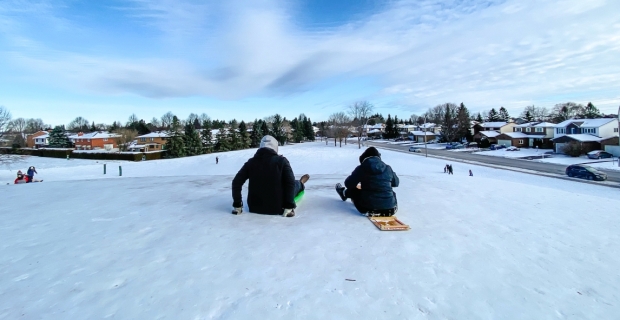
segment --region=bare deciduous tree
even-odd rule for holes
[[[84,118],[80,116],[79,116],[70,122],[67,128],[70,131],[83,131],[88,129],[89,125],[89,121]]]
[[[9,126],[9,130],[15,133],[23,134],[25,132],[26,128],[26,120],[23,118],[18,118],[11,121],[10,120]]]
[[[335,138],[335,146],[337,139],[340,143],[340,148],[342,145],[342,140],[348,135],[349,131],[350,118],[343,112],[338,112],[333,114],[329,116],[329,121],[332,126],[332,132]]]
[[[169,128],[172,123],[172,122],[174,115],[170,111],[166,113],[161,117],[161,126],[166,129]]]
[[[2,139],[5,134],[7,130],[8,125],[11,119],[11,113],[5,107],[1,106],[0,107],[0,139]]]
[[[533,105],[529,106],[526,106],[521,114],[521,118],[526,118],[526,114],[529,112],[530,116],[531,116],[533,121],[544,121],[548,120],[549,116],[549,110],[545,107],[537,107]]]
[[[132,129],[121,128],[115,131],[118,135],[119,133],[119,137],[115,138],[117,144],[120,151],[126,151],[129,144],[137,137],[138,133],[136,130]]]
[[[44,129],[45,125],[42,119],[30,119],[26,120],[26,127],[25,132],[28,133],[34,133],[36,132]]]
[[[374,109],[373,105],[366,101],[358,101],[348,107],[348,111],[349,115],[353,118],[353,125],[356,126],[357,130],[358,149],[361,148],[361,142],[363,131],[364,129],[368,130],[364,126],[369,118]]]
[[[150,124],[154,127],[158,129],[159,129],[160,126],[161,128],[161,123],[159,119],[155,117],[154,116],[151,120]]]
[[[206,121],[210,122],[211,120],[211,119],[206,113],[202,113],[199,118],[199,120],[201,124],[205,122]]]

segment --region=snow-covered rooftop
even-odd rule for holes
[[[68,138],[73,139],[96,139],[111,138],[115,138],[120,136],[120,135],[103,131],[104,132],[97,132],[85,133],[81,135],[77,134],[70,135]]]
[[[562,128],[568,126],[569,124],[577,122],[578,123],[582,123],[578,126],[583,127],[599,127],[609,123],[613,121],[618,122],[618,118],[599,118],[595,119],[570,119],[562,122],[554,126],[560,128]]]
[[[602,138],[600,137],[589,134],[566,134],[555,139],[557,139],[565,137],[569,137],[575,140],[582,142],[598,142],[602,140]]]
[[[138,136],[137,138],[165,138],[169,137],[169,136],[168,132],[152,132],[147,134]]]
[[[505,126],[508,123],[506,122],[486,122],[479,125],[485,128],[492,128]]]
[[[528,123],[524,123],[516,125],[515,124],[515,128],[519,128],[532,127],[538,124],[540,122],[526,122]]]
[[[504,133],[501,133],[508,136],[514,139],[525,138],[527,138],[534,137],[521,132],[508,132]]]
[[[498,136],[500,133],[496,131],[480,131],[479,133],[487,137],[493,138],[494,137]]]
[[[435,135],[435,133],[431,131],[413,131],[409,133],[412,134],[415,136]]]

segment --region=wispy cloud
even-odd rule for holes
[[[42,39],[29,38],[15,31],[4,37],[11,42],[11,49],[0,54],[22,65],[41,81],[57,82],[62,78],[67,86],[105,94],[129,93],[155,98],[203,95],[225,99],[234,99],[257,95],[278,97],[315,90],[321,83],[339,78],[344,86],[360,77],[372,78],[383,88],[371,94],[412,111],[448,101],[465,102],[474,108],[486,109],[500,105],[517,108],[556,96],[571,94],[611,104],[620,102],[610,93],[620,80],[620,3],[616,1],[592,0],[544,1],[525,0],[487,1],[462,0],[442,1],[396,1],[380,12],[336,27],[306,30],[299,27],[285,1],[259,1],[249,4],[241,1],[219,2],[155,0],[133,0],[114,8],[126,17],[161,32],[159,41],[191,50],[176,57],[160,56],[156,52],[141,58],[86,54],[59,49]],[[0,25],[15,23],[15,14],[7,14],[7,3],[0,5]],[[43,7],[36,12],[64,22],[65,17],[48,8]]]

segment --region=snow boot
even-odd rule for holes
[[[342,200],[342,201],[346,201],[347,199],[344,193],[345,189],[340,183],[337,183],[335,187],[336,190],[338,194]]]
[[[240,215],[243,211],[243,207],[238,207],[240,208],[233,208],[232,213],[232,214],[236,215]]]
[[[294,209],[284,209],[283,216],[284,217],[294,217],[295,215]]]

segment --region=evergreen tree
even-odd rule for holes
[[[212,124],[210,120],[204,120],[202,124],[201,139],[204,154],[205,153],[211,153],[213,150],[213,142],[212,131],[211,133],[212,128],[211,126]]]
[[[529,110],[526,110],[524,117],[527,122],[531,122],[535,119],[534,118],[531,114]]]
[[[197,130],[196,130],[193,122],[188,122],[185,126],[185,130],[183,136],[183,140],[185,147],[185,155],[190,156],[202,154],[203,150],[202,149],[202,143],[201,138]]]
[[[313,126],[311,121],[310,118],[306,118],[304,122],[304,135],[307,140],[314,141],[315,139],[315,135]]]
[[[170,127],[169,136],[164,147],[167,152],[167,156],[170,158],[174,158],[183,157],[186,155],[183,134],[181,131],[181,125],[179,119],[175,116],[174,116]]]
[[[215,150],[219,152],[229,151],[232,149],[231,144],[229,140],[229,137],[225,128],[220,128],[216,136]]]
[[[385,129],[385,138],[389,139],[394,138],[395,138],[394,134],[394,130],[395,126],[390,114],[388,114],[388,117],[385,123],[386,124]]]
[[[272,128],[271,131],[271,135],[278,141],[280,145],[284,145],[286,141],[286,135],[284,131],[283,124],[284,120],[282,118],[279,114],[275,114],[273,118]]]
[[[97,126],[96,128],[95,123],[93,120],[90,130],[92,132],[97,131]]]
[[[457,127],[458,125],[457,133],[457,137],[462,138],[466,138],[468,142],[473,140],[471,132],[471,120],[469,112],[466,106],[462,102],[457,111]]]
[[[487,119],[488,122],[496,122],[501,121],[499,115],[495,109],[493,108],[489,111]]]
[[[231,127],[228,131],[228,135],[230,143],[230,150],[237,150],[241,149],[241,140],[240,133],[237,128],[235,128]]]
[[[49,147],[56,148],[67,148],[72,147],[72,144],[70,140],[67,136],[64,129],[60,126],[56,126],[52,131],[49,136]]]
[[[601,118],[603,117],[598,108],[594,106],[591,102],[589,102],[580,115],[580,118],[589,119]]]
[[[508,122],[510,119],[510,117],[508,112],[502,105],[499,110],[499,114],[498,116],[500,121]]]
[[[476,121],[480,123],[484,122],[484,121],[480,112],[478,112],[476,119]]]
[[[261,124],[260,120],[255,119],[250,136],[250,147],[253,148],[257,148],[259,145],[262,138],[261,134],[260,133],[260,128]]]
[[[241,121],[238,128],[240,137],[239,149],[245,149],[249,148],[251,143],[250,136],[248,133],[246,123],[243,121]]]
[[[109,127],[109,131],[112,132],[116,131],[119,127],[116,121],[114,121],[112,125]]]
[[[266,121],[262,121],[261,123],[260,130],[261,134],[260,135],[260,139],[265,136],[270,134],[270,131],[268,125]]]

